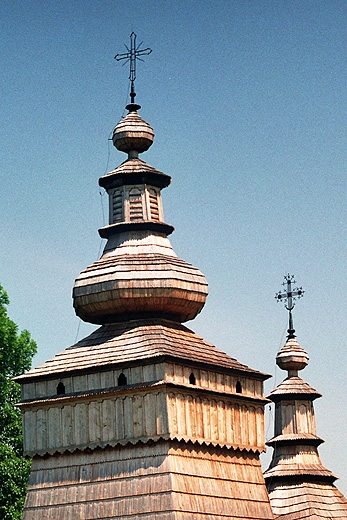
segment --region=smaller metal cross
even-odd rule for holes
[[[136,60],[144,61],[139,56],[149,55],[153,50],[149,48],[141,49],[142,41],[138,46],[136,42],[137,35],[133,31],[130,36],[130,49],[126,44],[125,46],[128,52],[114,55],[114,57],[117,61],[126,60],[124,64],[130,62],[130,70],[129,79],[131,82],[131,93],[130,91],[131,104],[135,104],[135,97],[136,95],[134,85],[136,77]]]
[[[278,302],[281,301],[284,303],[285,307],[289,312],[289,322],[288,335],[288,339],[295,338],[295,330],[293,327],[293,322],[292,311],[295,305],[296,299],[300,299],[304,295],[304,291],[302,287],[298,287],[293,290],[292,284],[295,284],[296,282],[293,275],[288,274],[284,278],[285,281],[281,284],[286,287],[285,291],[276,293],[275,298]]]

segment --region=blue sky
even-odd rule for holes
[[[266,384],[267,393],[286,376],[275,367],[275,356],[284,341],[287,324],[286,310],[273,299],[288,271],[307,292],[293,312],[299,343],[307,350],[312,360],[301,376],[325,396],[316,402],[318,433],[327,441],[320,449],[322,462],[340,477],[339,488],[347,494],[346,430],[347,353],[346,284],[347,46],[347,2],[340,0],[265,1],[261,0],[150,1],[72,0],[30,1],[1,0],[0,12],[2,42],[0,87],[2,100],[0,213],[1,221],[0,282],[11,296],[10,314],[20,327],[29,329],[40,348],[34,364],[39,364],[89,333],[94,327],[79,322],[72,309],[71,292],[76,275],[99,256],[102,245],[96,230],[106,223],[107,201],[99,192],[98,179],[126,158],[110,146],[109,134],[125,112],[128,88],[128,69],[113,59],[114,54],[124,51],[132,30],[154,52],[138,65],[136,87],[141,116],[153,126],[156,134],[154,146],[141,158],[172,177],[172,185],[163,191],[165,219],[177,229],[170,239],[178,256],[198,266],[208,278],[210,294],[202,314],[187,326],[240,361],[275,376]],[[270,414],[267,434],[271,435]]]

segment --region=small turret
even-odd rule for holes
[[[307,352],[301,347],[296,339],[292,314],[296,297],[300,298],[304,293],[302,287],[293,289],[291,284],[295,282],[292,275],[286,275],[284,284],[287,290],[276,294],[277,301],[283,301],[289,313],[289,324],[287,340],[276,356],[276,362],[279,368],[288,372],[286,379],[273,390],[268,397],[275,405],[275,420],[274,437],[266,444],[274,448],[272,460],[264,475],[273,511],[276,519],[287,520],[298,520],[310,518],[320,518],[339,519],[347,517],[347,501],[333,484],[336,479],[332,472],[323,466],[318,453],[318,446],[324,442],[316,433],[316,426],[313,401],[322,395],[299,377],[298,372],[308,365],[309,358]]]

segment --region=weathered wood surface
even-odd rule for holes
[[[146,220],[151,221],[164,222],[164,217],[160,193],[160,189],[146,184],[135,184],[137,185],[123,186],[109,189],[109,224],[115,224],[121,222],[131,222],[135,220]]]
[[[305,446],[304,440],[300,445],[296,438],[295,443],[277,447],[273,458],[269,467],[264,474],[268,482],[277,477],[282,481],[285,477],[292,480],[296,476],[299,483],[304,478],[309,482],[317,477],[321,477],[328,481],[334,481],[336,478],[331,471],[324,467],[320,459],[317,449],[313,446],[309,445],[310,439]]]
[[[113,370],[102,370],[98,372],[83,372],[84,364],[81,368],[81,373],[75,373],[68,371],[58,374],[52,373],[52,379],[34,378],[29,382],[22,385],[22,400],[30,400],[57,397],[57,388],[60,382],[64,382],[65,394],[71,394],[84,392],[88,393],[98,391],[105,392],[118,386],[118,379],[121,374],[125,375],[128,385],[139,385],[163,382],[192,386],[189,379],[193,373],[195,380],[194,387],[206,390],[212,390],[220,393],[237,394],[241,397],[252,398],[263,401],[263,381],[248,376],[247,372],[240,372],[231,370],[219,371],[218,372],[197,366],[166,361],[148,364],[120,367]],[[241,393],[236,392],[238,383],[241,388]]]
[[[294,376],[287,378],[283,381],[270,393],[269,397],[275,402],[285,398],[289,398],[292,396],[299,395],[301,400],[306,395],[312,401],[317,398],[321,397],[321,395],[318,391],[313,388],[306,382],[298,376]]]
[[[156,174],[165,178],[167,185],[170,183],[171,177],[158,170],[141,159],[137,157],[138,158],[132,158],[125,161],[101,178],[102,179],[100,183],[102,185],[110,181],[110,178],[120,174],[131,174],[136,173],[140,174],[145,173],[152,173]]]
[[[328,519],[345,520],[347,517],[347,500],[342,494],[334,485],[317,482],[305,483],[298,483],[275,485],[270,489],[271,503],[275,518],[281,520],[295,520],[308,519],[313,520]]]
[[[110,256],[135,255],[140,253],[145,254],[151,253],[162,254],[168,256],[177,257],[168,238],[161,233],[155,233],[149,230],[133,230],[126,233],[116,234],[109,238],[105,247],[104,255]]]
[[[124,255],[104,256],[81,272],[76,279],[73,291],[74,306],[77,315],[86,321],[94,323],[104,323],[108,321],[115,321],[114,315],[132,312],[160,312],[177,316],[181,322],[193,319],[201,310],[205,302],[208,291],[208,286],[204,275],[196,268],[183,260],[170,256],[166,256],[159,254],[140,254],[134,255]]]
[[[292,400],[287,400],[281,403],[276,403],[275,416],[275,436],[295,433],[316,435],[316,427],[314,415],[314,410],[312,401],[308,400],[298,400],[294,399]]]
[[[185,326],[176,322],[160,319],[148,319],[112,324],[107,324],[99,328],[89,336],[68,348],[50,360],[15,379],[22,384],[29,380],[53,378],[55,374],[67,377],[69,372],[88,370],[92,372],[119,364],[124,367],[128,363],[142,364],[146,360],[155,360],[156,357],[167,356],[185,361],[193,362],[197,365],[214,365],[213,370],[219,372],[224,369],[231,369],[260,382],[257,389],[262,388],[261,381],[266,380],[268,376],[239,362],[203,339]]]
[[[288,520],[347,519],[347,501],[332,483],[337,479],[321,462],[318,451],[318,446],[324,441],[316,435],[316,428],[313,401],[321,395],[298,376],[298,371],[304,369],[308,362],[308,355],[300,346],[294,338],[289,338],[277,356],[276,361],[280,368],[288,371],[288,377],[271,392],[270,399],[276,403],[275,412],[275,437],[266,443],[274,447],[274,453],[269,467],[264,474],[273,511],[277,519]]]
[[[104,519],[161,520],[218,520],[235,519],[269,520],[273,518],[262,475],[258,455],[238,451],[203,447],[197,447],[190,443],[162,443],[146,446],[141,445],[71,454],[51,457],[47,459],[34,458],[23,520],[37,520],[38,510],[40,519],[59,520],[81,519],[86,520]]]
[[[130,111],[115,127],[112,138],[114,146],[119,150],[128,153],[131,151],[136,151],[139,153],[146,151],[152,144],[154,140],[154,132],[152,127],[135,111]]]
[[[198,389],[175,389],[173,385],[162,384],[142,389],[117,390],[102,398],[98,394],[89,396],[77,395],[26,404],[23,416],[24,436],[24,451],[29,455],[71,451],[120,444],[154,441],[161,438],[191,440],[195,442],[238,448],[260,452],[264,449],[264,423],[262,403],[241,402],[239,396],[217,395],[210,391],[203,394]]]

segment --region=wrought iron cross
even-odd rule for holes
[[[134,85],[136,77],[136,60],[145,61],[139,56],[149,55],[153,50],[149,48],[141,49],[142,41],[138,46],[136,42],[137,35],[133,31],[130,36],[130,48],[126,45],[127,52],[125,53],[117,54],[113,57],[118,61],[125,60],[124,65],[130,61],[130,70],[129,79],[131,82],[131,93],[130,91],[131,104],[135,104],[135,97],[136,95]]]
[[[284,303],[285,307],[289,312],[289,322],[288,335],[288,339],[295,338],[295,329],[293,328],[293,324],[292,311],[295,305],[296,299],[300,299],[304,295],[304,291],[302,287],[297,287],[293,289],[292,285],[296,283],[293,275],[288,274],[284,277],[284,281],[282,285],[287,288],[282,292],[276,293],[275,298],[278,302],[281,301]]]

